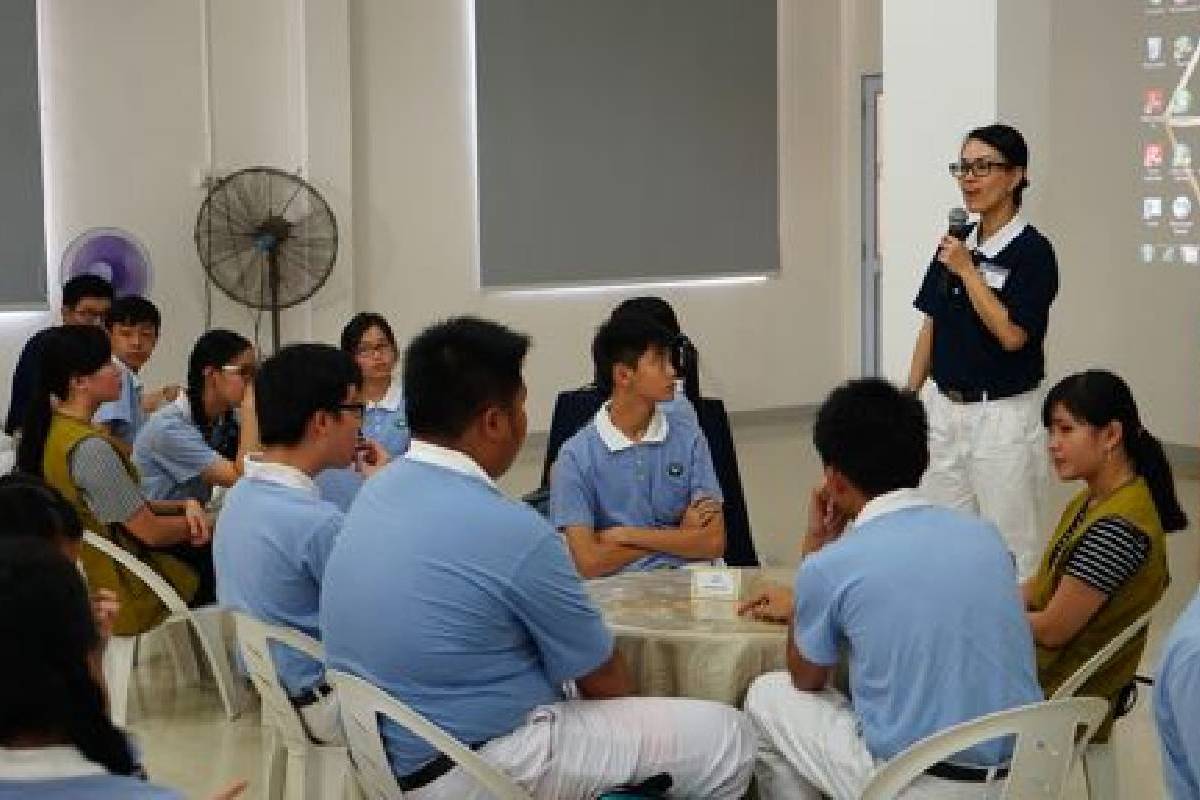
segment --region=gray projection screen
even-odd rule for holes
[[[4,0],[0,5],[0,102],[0,216],[4,233],[0,238],[0,306],[27,307],[46,303],[46,264],[38,81],[36,0]]]
[[[475,0],[476,85],[480,282],[486,288],[586,285],[773,273],[779,265],[776,0]]]

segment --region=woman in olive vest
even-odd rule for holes
[[[1093,370],[1066,377],[1050,391],[1043,406],[1043,421],[1049,431],[1049,452],[1056,471],[1063,480],[1083,480],[1088,486],[1068,504],[1035,574],[1022,588],[1038,652],[1039,680],[1048,696],[1106,644],[1156,604],[1169,582],[1164,532],[1186,528],[1187,520],[1175,494],[1171,469],[1160,444],[1142,425],[1133,396],[1123,380],[1107,371]],[[1129,642],[1080,689],[1081,694],[1107,698],[1112,708],[1122,689],[1132,680],[1147,639],[1144,631]],[[1106,739],[1112,723],[1112,713],[1099,734]]]
[[[34,395],[28,406],[18,449],[18,469],[41,476],[73,505],[86,528],[110,539],[144,561],[175,587],[187,601],[211,602],[214,587],[201,586],[198,574],[212,574],[211,566],[203,568],[204,559],[211,565],[210,523],[197,502],[148,502],[140,490],[136,469],[112,442],[107,432],[91,423],[98,406],[119,396],[121,378],[104,331],[96,327],[67,325],[46,332]],[[155,626],[167,611],[145,584],[98,551],[85,547],[81,559],[91,587],[114,590],[121,606],[112,630],[118,635],[133,635]]]

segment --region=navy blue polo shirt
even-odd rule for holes
[[[1044,342],[1050,308],[1059,286],[1057,262],[1051,243],[1018,215],[977,249],[974,229],[966,239],[967,246],[977,250],[977,262],[988,284],[1008,310],[1011,320],[1028,334],[1026,344],[1017,351],[1007,352],[984,324],[970,302],[962,281],[935,259],[931,261],[913,306],[933,319],[931,376],[941,389],[981,390],[1000,395],[1010,395],[1034,389],[1044,376]]]

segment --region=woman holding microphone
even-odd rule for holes
[[[1006,539],[1022,579],[1033,573],[1044,545],[1040,517],[1046,472],[1046,455],[1037,388],[1044,375],[1044,343],[1050,307],[1058,291],[1058,267],[1052,245],[1020,213],[1023,192],[1027,187],[1028,148],[1021,134],[1009,125],[995,124],[970,131],[963,142],[959,160],[949,165],[968,211],[978,217],[963,238],[944,234],[913,305],[926,315],[912,354],[908,387],[917,393],[933,378],[923,394],[929,420],[930,464],[920,488],[934,502],[975,512],[995,523]]]

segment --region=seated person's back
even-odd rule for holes
[[[551,482],[551,521],[566,537],[581,576],[594,577],[626,569],[641,570],[677,566],[692,561],[718,558],[724,553],[725,535],[721,506],[722,496],[706,441],[697,424],[682,415],[668,415],[657,405],[674,395],[674,373],[667,351],[674,337],[654,321],[634,314],[611,318],[598,330],[592,347],[598,380],[607,377],[609,398],[590,423],[564,444],[554,465]]]

